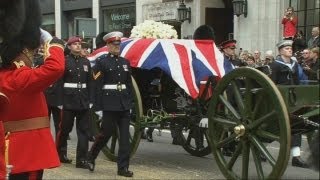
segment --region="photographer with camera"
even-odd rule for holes
[[[298,22],[298,18],[295,16],[293,7],[288,7],[285,12],[285,14],[282,20],[282,23],[284,27],[283,32],[283,39],[286,40],[293,40],[293,39],[296,34],[297,30],[296,31],[296,26]]]

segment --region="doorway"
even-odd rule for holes
[[[231,8],[206,8],[205,17],[205,23],[206,25],[210,25],[214,30],[216,38],[215,39],[216,44],[219,44],[224,41],[233,38],[233,9]]]

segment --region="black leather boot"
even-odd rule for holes
[[[133,172],[128,170],[128,168],[123,168],[118,170],[118,175],[121,176],[128,177],[132,177],[133,176]]]
[[[59,158],[61,163],[64,163],[71,164],[72,160],[68,158],[66,154],[62,153],[64,154],[59,154]]]
[[[93,152],[89,152],[88,157],[88,168],[90,172],[93,172],[95,168],[95,158],[93,158],[92,153]]]
[[[300,156],[295,156],[297,157],[293,157],[292,160],[292,166],[294,166],[304,168],[309,168],[309,165],[302,160]]]
[[[76,168],[90,169],[89,168],[89,166],[87,161],[85,160],[80,160],[82,161],[78,161],[76,164]]]

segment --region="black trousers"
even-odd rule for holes
[[[295,135],[291,135],[291,147],[295,147],[296,146],[301,147],[302,135],[300,134],[293,134]]]
[[[43,176],[43,170],[39,170],[37,171],[33,171],[21,173],[14,174],[10,174],[9,179],[12,180],[41,180]]]
[[[60,128],[59,127],[60,121],[61,123],[62,114],[62,110],[55,106],[52,106],[48,105],[48,114],[50,119],[52,113],[52,116],[54,124],[56,137],[57,137],[57,135],[59,131]]]
[[[92,156],[92,159],[96,159],[100,151],[106,144],[112,135],[116,132],[117,128],[119,129],[119,135],[120,135],[119,139],[118,160],[117,159],[118,171],[119,169],[128,168],[129,166],[130,152],[129,132],[130,114],[129,110],[125,110],[127,111],[103,111],[103,119],[101,127],[100,134],[97,136],[95,141],[90,151],[90,155]]]
[[[69,134],[72,130],[74,122],[74,118],[76,118],[76,129],[78,140],[77,145],[76,162],[81,162],[79,161],[87,160],[88,147],[89,141],[88,132],[89,134],[89,110],[63,110],[63,116],[62,120],[60,124],[60,130],[58,135],[57,144],[57,148],[59,155],[66,155],[67,153],[67,139]]]

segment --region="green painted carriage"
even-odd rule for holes
[[[192,155],[199,156],[203,156],[212,152],[219,167],[224,176],[229,179],[240,179],[255,178],[264,179],[268,178],[279,179],[286,169],[290,155],[290,150],[291,134],[305,133],[312,132],[319,129],[319,86],[318,81],[313,84],[304,85],[276,86],[266,74],[256,69],[244,67],[245,68],[238,68],[226,75],[221,79],[209,78],[205,85],[203,93],[196,100],[184,99],[193,101],[183,108],[183,111],[175,112],[168,112],[163,109],[147,109],[143,110],[143,104],[140,92],[141,89],[146,87],[139,87],[133,77],[133,83],[135,98],[135,109],[133,110],[130,130],[131,154],[132,157],[139,145],[141,134],[145,127],[163,124],[167,122],[174,121],[180,124],[180,136],[183,141],[183,148]],[[102,152],[111,160],[115,161],[117,156],[118,137],[117,132],[106,145]],[[230,143],[235,144],[235,150],[231,158],[223,155],[222,149]],[[98,130],[100,122],[96,117],[94,123],[97,131]],[[207,94],[213,90],[213,95],[209,100]],[[267,162],[262,162],[261,156],[266,158]]]

